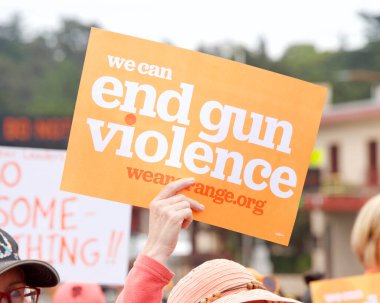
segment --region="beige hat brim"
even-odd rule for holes
[[[302,302],[296,300],[279,296],[269,291],[261,289],[254,289],[252,290],[245,290],[235,294],[229,295],[228,295],[212,302],[215,303],[241,303],[253,301],[259,301],[261,300],[278,302],[293,303],[300,303]]]

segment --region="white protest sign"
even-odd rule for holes
[[[130,235],[131,215],[131,205],[119,203],[107,203],[103,200],[60,191],[59,187],[66,153],[64,151],[24,148],[0,147],[0,227],[10,233],[17,240],[19,247],[19,254],[22,259],[41,259],[50,263],[58,270],[62,281],[69,280],[79,280],[98,283],[105,285],[122,285],[128,269],[128,248]]]

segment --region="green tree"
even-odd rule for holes
[[[45,33],[37,36],[27,42],[23,37],[21,19],[16,16],[10,23],[0,26],[0,105],[1,113],[10,114],[35,115],[71,115],[73,111],[83,63],[90,27],[73,20],[63,20],[61,28],[54,32]]]
[[[368,41],[371,42],[379,41],[380,39],[380,15],[373,14],[364,12],[363,12],[358,15],[365,21],[367,28],[366,33]]]

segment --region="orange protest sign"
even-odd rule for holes
[[[294,222],[311,153],[319,125],[326,92],[325,88],[306,82],[228,60],[163,44],[97,29],[92,29],[87,50],[69,142],[68,150],[61,187],[64,190],[145,207],[163,186],[174,179],[194,176],[197,182],[184,193],[206,205],[206,211],[194,215],[197,220],[282,244],[288,244]]]
[[[311,283],[311,288],[312,302],[319,303],[378,303],[380,296],[380,274],[369,274],[367,275],[355,276],[335,279],[316,281]]]

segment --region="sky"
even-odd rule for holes
[[[201,45],[212,45],[224,43],[232,43],[242,45],[250,49],[256,49],[261,38],[265,40],[269,54],[274,58],[280,56],[289,45],[301,43],[312,43],[320,50],[334,50],[343,44],[349,49],[360,47],[364,42],[365,24],[358,15],[359,12],[380,14],[380,0],[321,0],[317,1],[303,0],[190,0],[77,0],[0,0],[0,24],[9,21],[16,13],[23,17],[26,34],[31,35],[44,31],[58,29],[62,18],[72,18],[89,24],[95,22],[99,28],[160,42],[169,42],[177,46],[189,49],[195,49]]]

